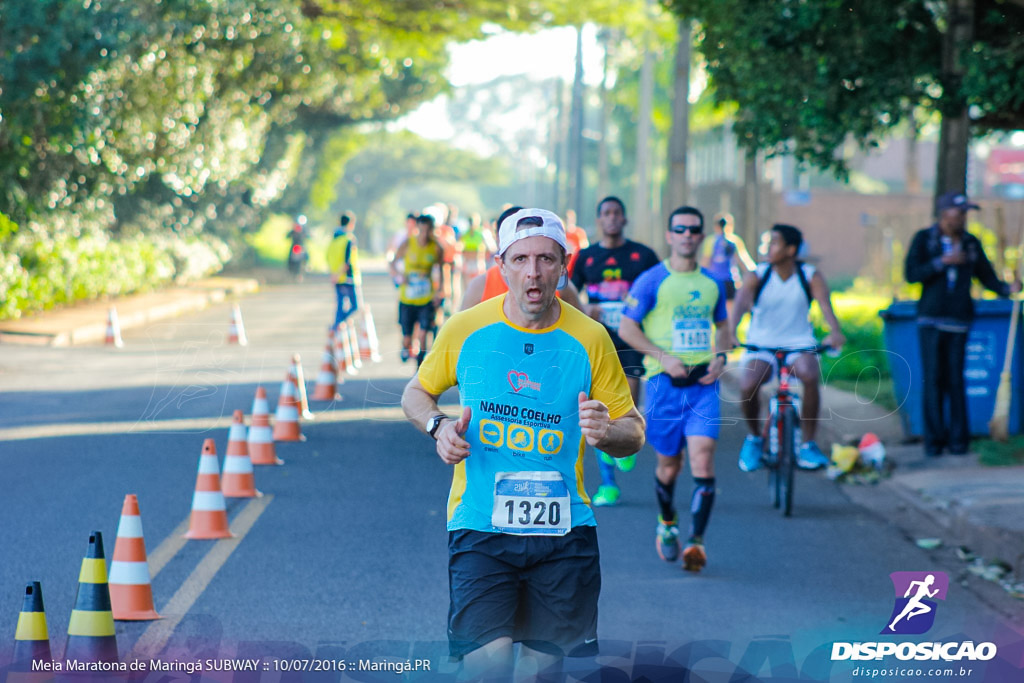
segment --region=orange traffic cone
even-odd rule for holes
[[[312,400],[323,401],[332,401],[338,399],[337,388],[339,381],[333,350],[333,331],[330,331],[328,341],[323,355],[321,367],[314,390]]]
[[[265,390],[260,385],[257,389],[252,411],[251,424],[248,435],[248,446],[252,465],[283,465],[283,461],[277,458],[269,418],[269,406]]]
[[[278,403],[273,431],[273,441],[304,441],[305,437],[301,433],[301,429],[298,421],[299,417],[298,403],[294,394],[294,385],[286,378]]]
[[[247,437],[242,410],[235,410],[229,436],[221,480],[224,497],[241,498],[261,497],[262,493],[256,490],[254,482],[254,472],[247,446]]]
[[[342,372],[352,375],[356,375],[356,371],[353,365],[352,355],[347,328],[347,322],[343,322],[338,325],[337,333],[335,339],[335,355],[339,370],[339,377]]]
[[[369,346],[370,352],[370,357],[373,362],[378,363],[382,361],[379,342],[371,310],[369,306],[365,305],[363,309],[363,323]]]
[[[90,534],[87,553],[81,564],[78,592],[68,627],[68,636],[63,659],[85,662],[118,662],[118,652],[108,586],[106,565],[101,532],[95,531]]]
[[[108,318],[105,337],[105,344],[114,346],[120,349],[124,345],[121,334],[117,313],[115,307],[110,307],[108,311]]]
[[[31,671],[31,661],[48,661],[52,659],[40,581],[27,583],[23,606],[17,622],[14,651],[12,664],[25,664],[16,668],[20,670]]]
[[[229,344],[236,344],[242,346],[246,346],[248,342],[243,323],[242,316],[239,303],[233,304],[230,325],[228,341]]]
[[[349,347],[351,350],[351,363],[354,368],[358,369],[362,367],[362,364],[360,356],[360,349],[359,345],[358,334],[354,321],[346,326],[349,334]]]
[[[137,621],[154,620],[162,618],[155,610],[152,593],[150,575],[137,496],[129,493],[124,500],[116,538],[114,554],[110,569],[109,584],[113,617],[116,620]]]
[[[190,520],[190,527],[184,537],[190,539],[217,539],[233,537],[228,525],[225,500],[220,485],[218,463],[214,439],[205,439],[200,458]]]

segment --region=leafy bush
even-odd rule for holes
[[[119,240],[112,239],[109,234],[99,229],[86,227],[78,220],[61,224],[57,230],[31,223],[21,229],[9,229],[0,252],[0,319],[7,319],[79,301],[146,291],[170,284],[183,284],[219,271],[231,257],[231,250],[225,242],[215,237],[184,236],[176,234],[139,235]]]
[[[833,307],[847,341],[841,355],[835,358],[823,356],[822,372],[826,383],[840,389],[853,391],[863,400],[878,401],[886,404],[892,401],[893,392],[889,363],[890,352],[886,350],[883,334],[883,322],[878,313],[890,304],[891,299],[882,296],[847,293],[833,293]],[[811,320],[818,338],[824,337],[827,328],[817,305],[812,308]]]

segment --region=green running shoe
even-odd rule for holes
[[[677,521],[673,520],[669,522],[665,522],[659,514],[656,532],[656,547],[659,557],[667,562],[673,562],[677,560],[679,555],[679,531]]]
[[[635,468],[637,457],[637,453],[629,456],[615,459],[615,465],[617,469],[623,472],[628,472]]]
[[[609,466],[616,466],[616,459],[601,450],[595,449],[600,461]]]
[[[616,486],[604,485],[600,485],[597,491],[591,499],[592,505],[597,507],[612,506],[616,505],[620,496],[620,489]]]

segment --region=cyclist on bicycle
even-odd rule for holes
[[[729,319],[733,339],[740,321],[747,312],[752,313],[746,341],[755,346],[782,348],[811,348],[817,345],[809,316],[811,301],[817,301],[830,332],[821,343],[838,351],[846,341],[832,307],[829,288],[823,275],[813,266],[796,259],[804,240],[801,231],[792,225],[774,224],[771,229],[766,262],[757,265],[756,271],[746,274]],[[759,388],[772,377],[775,359],[772,353],[747,351],[740,360],[740,403],[749,430],[739,456],[739,469],[750,472],[760,468],[763,445],[760,429]],[[820,402],[820,366],[814,353],[791,353],[785,361],[803,386],[801,425],[804,442],[798,447],[797,464],[804,469],[818,469],[830,463],[815,441]]]
[[[661,559],[672,563],[679,557],[678,516],[673,503],[675,483],[682,469],[684,447],[689,457],[694,486],[689,508],[691,518],[688,540],[682,554],[685,571],[700,571],[707,562],[703,539],[715,497],[714,453],[719,432],[720,410],[717,381],[726,366],[725,350],[733,347],[727,317],[724,286],[697,264],[698,250],[703,239],[704,219],[699,209],[685,205],[670,213],[666,238],[671,250],[670,258],[643,273],[632,283],[619,329],[622,340],[644,355],[643,363],[647,372],[646,401],[647,439],[657,454],[655,491],[660,511],[656,533],[656,548]]]

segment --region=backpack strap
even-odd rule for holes
[[[796,261],[796,274],[807,299],[809,307],[813,301],[813,296],[811,291],[810,284],[804,271],[804,262]],[[772,272],[772,268],[770,263],[768,263],[758,282],[754,295],[752,306],[756,306],[763,290],[767,284]]]
[[[771,276],[772,268],[770,263],[766,263],[764,273],[760,276],[754,295],[753,301],[751,307],[756,307],[762,292]]]

